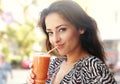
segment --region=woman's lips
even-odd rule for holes
[[[58,50],[59,49],[62,49],[63,47],[62,43],[61,45],[57,45]]]

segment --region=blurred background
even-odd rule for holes
[[[38,51],[45,50],[44,46],[44,42],[45,36],[37,25],[37,23],[39,19],[40,11],[44,8],[48,7],[50,3],[51,3],[57,0],[0,0],[0,52],[5,54],[5,57],[6,61],[10,63],[12,67],[13,74],[13,78],[12,79],[8,73],[8,79],[7,84],[24,84],[26,81],[27,74],[29,73],[29,65],[32,61],[32,54],[34,51]],[[73,0],[80,4],[85,11],[92,17],[96,20],[100,31],[100,35],[103,42],[104,48],[106,52],[106,59],[107,57],[106,63],[111,71],[114,75],[116,80],[117,80],[118,84],[120,84],[120,0]]]

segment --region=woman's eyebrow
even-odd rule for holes
[[[62,26],[66,26],[64,25],[59,25],[55,28],[58,28]]]
[[[51,31],[51,29],[46,29],[46,31]]]
[[[62,24],[55,27],[57,29],[61,27],[62,26],[69,26],[66,24]],[[47,31],[51,30],[51,28],[46,28]]]

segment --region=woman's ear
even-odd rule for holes
[[[79,31],[80,35],[84,34],[85,32],[85,30],[84,29],[80,29]]]

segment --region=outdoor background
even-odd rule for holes
[[[32,61],[32,54],[36,51],[43,51],[45,50],[44,46],[44,42],[45,36],[37,25],[38,19],[39,21],[39,16],[42,9],[48,7],[50,3],[51,3],[57,0],[0,0],[0,52],[3,52],[5,55],[6,61],[10,62],[12,66],[13,70],[13,79],[10,78],[9,73],[8,76],[8,84],[23,84],[26,82],[26,78],[29,72],[29,68],[28,66]],[[96,20],[100,31],[100,36],[102,40],[103,41],[107,59],[106,62],[109,68],[114,75],[119,84],[120,84],[120,0],[73,0],[80,4],[85,11],[92,17]]]

